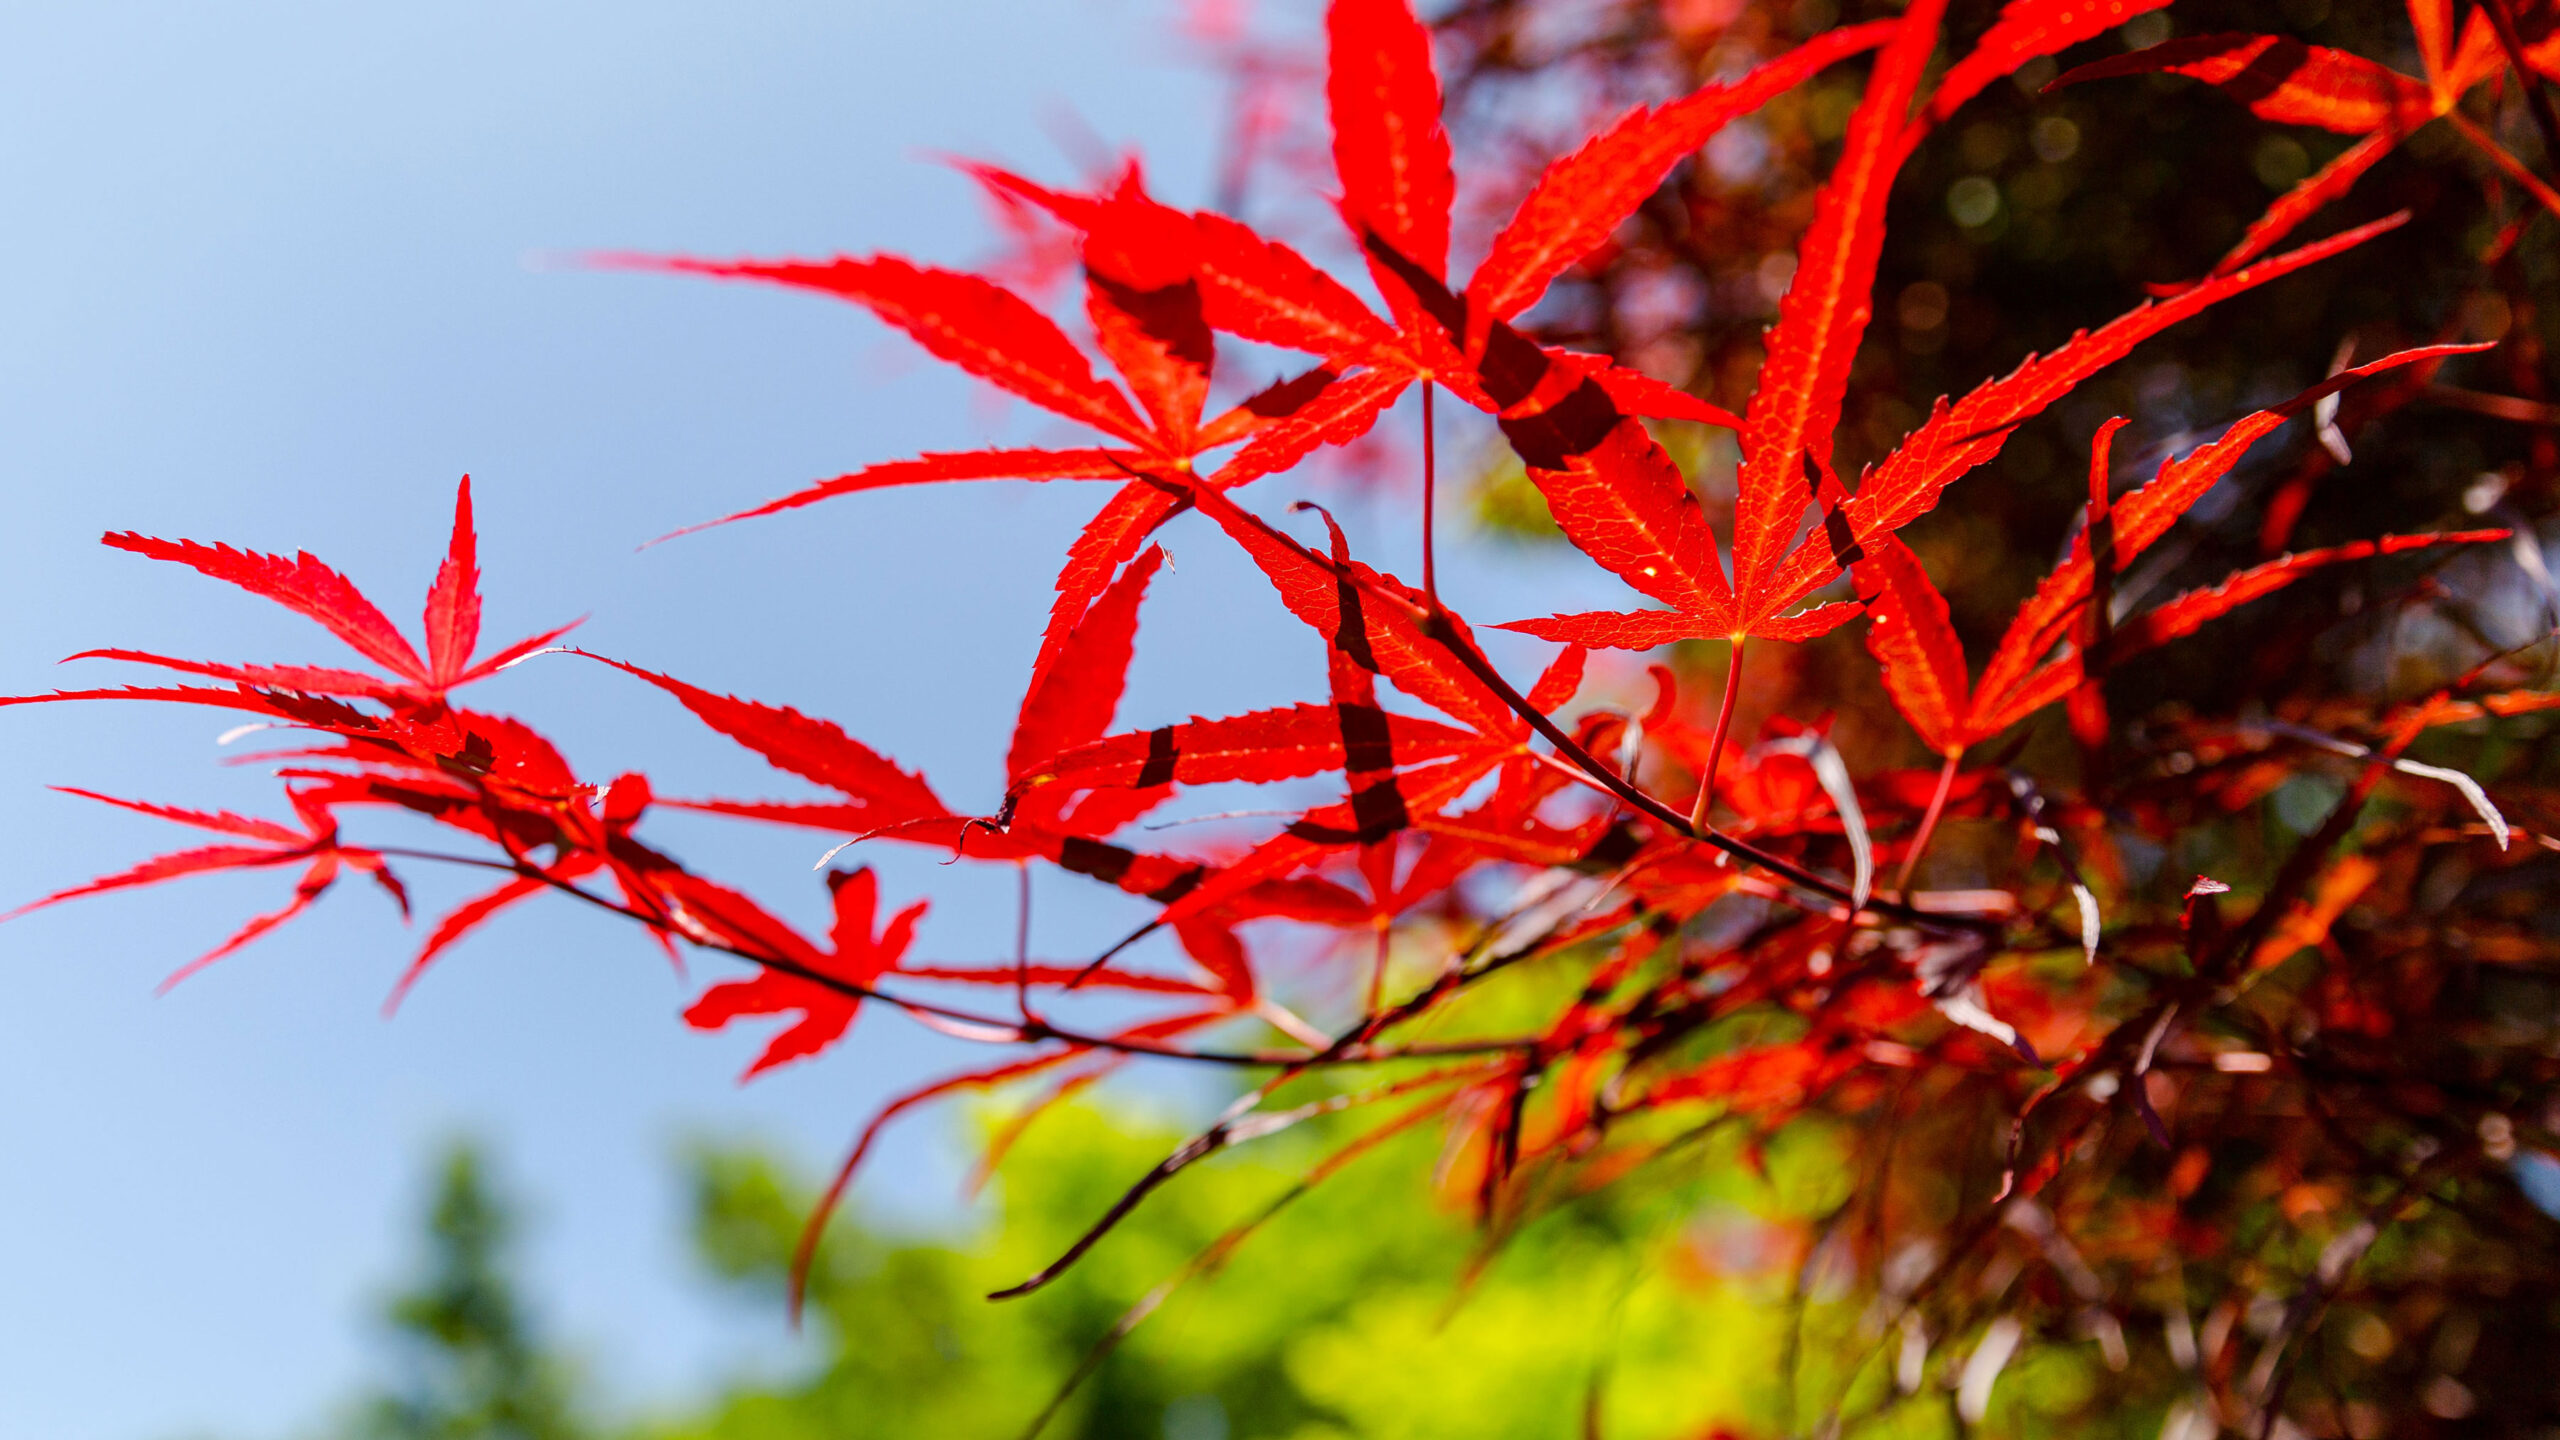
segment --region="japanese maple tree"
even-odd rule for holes
[[[393,991],[508,906],[556,895],[626,918],[661,945],[742,962],[682,1012],[695,1028],[766,1027],[749,1075],[860,1042],[859,1016],[889,1010],[993,1051],[987,1065],[916,1085],[867,1122],[807,1233],[801,1263],[886,1120],[948,1093],[1042,1080],[1025,1116],[1125,1065],[1168,1059],[1233,1069],[1241,1096],[1007,1297],[1037,1290],[1191,1164],[1320,1115],[1373,1116],[1309,1184],[1396,1132],[1440,1128],[1439,1190],[1500,1233],[1530,1207],[1677,1156],[1701,1127],[1834,1126],[1862,1189],[1805,1248],[1857,1277],[1819,1433],[1892,1419],[1934,1382],[1971,1425],[2022,1345],[2094,1362],[2093,1405],[2178,1432],[2363,1434],[2477,1414],[2523,1426],[2560,1421],[2547,1375],[2398,1341],[2509,1304],[2528,1338],[2560,1333],[2560,1231],[2517,1188],[2517,1158],[2560,1149],[2560,938],[2508,896],[2550,897],[2560,794],[2538,734],[2553,613],[2508,636],[2463,595],[2513,573],[2553,595],[2536,532],[2556,500],[2545,340],[2560,27],[2540,0],[2410,0],[2400,62],[2276,33],[2189,33],[2168,0],[1872,4],[1603,6],[1579,41],[1541,42],[1524,5],[1474,0],[1428,24],[1403,0],[1332,0],[1324,11],[1319,174],[1269,166],[1324,199],[1340,232],[1280,235],[1157,196],[1139,163],[1061,184],[972,163],[971,176],[1076,269],[1072,315],[1049,314],[1037,288],[885,255],[769,260],[603,255],[598,264],[785,286],[862,308],[943,361],[1087,434],[1067,447],[978,447],[854,465],[728,521],[922,483],[1095,482],[1099,503],[1064,559],[988,814],[973,814],[837,723],[535,637],[479,657],[480,578],[467,479],[417,644],[320,560],[111,534],[108,545],[193,569],[307,615],[373,669],[85,652],[178,678],[17,698],[210,704],[266,726],[291,822],[110,799],[218,837],[33,903],[237,868],[297,871],[290,897],[178,974],[232,954],[358,872],[408,903],[394,866],[461,864],[498,881],[433,924]],[[2071,145],[2200,83],[2256,120],[2349,137],[2186,269],[2084,284],[2035,312],[2055,323],[1939,389],[1909,383],[1968,286],[1939,242],[1901,247],[1946,156],[1989,153],[2018,106],[2080,104]],[[1125,682],[1171,526],[1236,547],[1326,663],[1324,691],[1244,715],[1123,717]],[[458,691],[534,660],[656,692],[828,799],[670,798],[663,776],[587,777],[526,722],[462,707]],[[1011,959],[949,966],[909,958],[927,900],[888,894],[859,849],[886,843],[1092,880],[1146,903],[1148,921],[1102,953],[1036,961],[1029,923]],[[1640,600],[1545,617],[1440,584],[1443,432],[1500,446],[1564,541]],[[2443,278],[2423,319],[2282,342],[2210,416],[2146,409],[2121,372],[2229,312],[2403,265],[2423,245]],[[640,837],[666,806],[831,836],[828,934],[807,935],[749,892]],[[1372,554],[1286,483],[1415,411],[1418,461],[1364,482],[1420,517],[1419,555]],[[2308,636],[2348,623],[2329,586],[2350,575],[2359,610],[2454,617],[2409,679],[2382,629],[2378,684],[2299,646],[2215,640],[2272,611]],[[2380,486],[2343,518],[2308,508],[2339,468],[2399,465],[2432,409],[2457,413],[2476,469],[2460,507]],[[1472,148],[1465,104],[1510,71],[1594,86],[1583,136]],[[1240,843],[1169,850],[1138,823],[1179,795],[1276,785],[1285,810]],[[1639,298],[1682,274],[1714,297],[1668,331],[1742,357],[1667,374]],[[1700,151],[1740,133],[1793,158],[1802,187],[1723,188]],[[2089,462],[2031,524],[2029,446],[2058,433]],[[2244,477],[2293,447],[2241,557],[2218,536]],[[1947,545],[1968,521],[2036,564],[2002,588]],[[2503,1020],[2447,990],[2454,964],[2502,966]],[[436,845],[347,839],[396,813],[441,835]],[[1276,384],[1235,380],[1267,351],[1300,357]],[[1309,971],[1274,958],[1339,950],[1368,963]],[[2157,659],[2233,681],[2181,693]],[[2379,1315],[2381,1343],[2322,1336]],[[1558,647],[1513,676],[1524,635]],[[1773,274],[1760,311],[1725,301]]]

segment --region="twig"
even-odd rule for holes
[[[1195,1050],[1074,1030],[1036,1016],[1026,1021],[1013,1021],[893,993],[827,973],[783,957],[761,954],[670,924],[549,873],[529,860],[514,864],[402,847],[368,847],[385,856],[455,864],[533,878],[560,892],[703,949],[732,956],[854,999],[875,1000],[920,1017],[930,1017],[979,1032],[959,1036],[988,1043],[1039,1043],[1052,1040],[1075,1048],[1248,1068],[1387,1063],[1395,1060],[1507,1054],[1536,1043],[1533,1039],[1426,1042],[1385,1051],[1340,1041],[1322,1050]]]
[[[1269,1084],[1239,1098],[1216,1122],[1181,1145],[1128,1188],[1114,1204],[1051,1263],[1016,1285],[988,1293],[989,1300],[1015,1299],[1043,1288],[1071,1267],[1152,1192],[1181,1171],[1223,1149],[1284,1130],[1313,1117],[1476,1074],[1486,1066],[1441,1069],[1355,1094],[1330,1097],[1277,1113],[1256,1115],[1253,1108],[1269,1092]]]
[[[1021,1440],[1036,1440],[1045,1427],[1127,1336],[1188,1281],[1223,1265],[1254,1233],[1327,1178],[1389,1138],[1438,1112],[1446,1102],[1433,1098],[1359,1136],[1316,1165],[1255,1214],[1227,1231],[1126,1311],[1094,1345],[1025,1432]]]

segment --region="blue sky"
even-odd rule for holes
[[[937,0],[932,4],[100,4],[0,13],[0,477],[0,688],[21,693],[110,675],[53,661],[101,644],[220,659],[342,662],[331,641],[293,617],[192,574],[96,546],[107,529],[315,551],[407,621],[433,570],[458,475],[476,476],[493,638],[591,614],[582,643],[689,679],[826,714],[934,777],[955,805],[987,807],[1059,552],[1097,497],[1072,487],[995,486],[866,496],[637,553],[637,542],[871,460],[1044,434],[848,308],[774,291],[559,266],[558,255],[603,248],[760,255],[886,249],[962,264],[988,253],[976,198],[931,153],[987,155],[1066,179],[1062,134],[1143,145],[1162,191],[1200,201],[1217,91],[1155,24],[1170,0]],[[532,1273],[553,1324],[621,1394],[673,1400],[744,1352],[788,1359],[785,1337],[708,1299],[685,1264],[675,1154],[687,1137],[760,1138],[822,1166],[889,1089],[959,1063],[959,1048],[875,1015],[833,1056],[737,1087],[757,1035],[696,1036],[675,1022],[691,985],[609,919],[532,907],[453,953],[390,1024],[377,1008],[415,941],[377,896],[348,886],[307,920],[157,999],[154,983],[284,891],[277,875],[215,879],[44,911],[0,931],[0,1440],[281,1435],[365,1373],[366,1316],[405,1258],[422,1164],[439,1136],[483,1134],[537,1214]],[[220,763],[215,713],[68,705],[0,711],[0,888],[12,904],[185,842],[164,826],[45,791],[48,784],[272,812],[272,781]],[[1124,717],[1212,713],[1320,693],[1320,656],[1233,557],[1177,527],[1178,570],[1157,584]],[[645,765],[665,793],[788,794],[791,787],[639,685],[561,657],[513,671],[474,702],[534,719],[591,775]],[[888,898],[935,897],[919,953],[945,961],[992,957],[1012,932],[1011,878],[885,855]],[[814,914],[820,837],[653,820],[650,835],[726,878]],[[870,1196],[921,1221],[951,1216],[951,1132],[927,1120],[893,1143]],[[1127,922],[1106,900],[1043,881],[1042,948],[1073,955]]]
[[[477,476],[494,633],[591,613],[585,643],[718,685],[831,712],[982,804],[1041,613],[1049,562],[1088,499],[1026,492],[892,496],[635,554],[637,541],[866,460],[981,441],[1008,417],[845,308],[742,288],[544,267],[542,254],[611,246],[736,254],[890,248],[961,263],[984,253],[974,196],[926,152],[983,153],[1064,174],[1051,133],[1069,111],[1115,142],[1140,140],[1173,186],[1200,168],[1211,85],[1150,29],[1152,1],[688,6],[622,2],[410,6],[95,4],[9,7],[0,19],[0,178],[13,220],[0,235],[0,686],[20,692],[67,683],[58,656],[107,643],[219,658],[336,661],[328,638],[244,595],[95,545],[110,528],[319,552],[409,620],[431,572],[457,476]],[[753,1036],[699,1037],[674,1023],[687,991],[648,948],[597,919],[531,910],[461,952],[387,1025],[375,1012],[414,936],[371,894],[334,895],[311,920],[155,1000],[157,979],[282,893],[273,875],[68,906],[0,929],[0,1435],[52,1440],[286,1432],[357,1380],[367,1359],[362,1317],[403,1258],[421,1163],[440,1134],[485,1133],[538,1214],[535,1273],[555,1325],[628,1392],[667,1395],[772,1335],[706,1303],[684,1265],[673,1154],[686,1135],[765,1136],[820,1164],[887,1087],[956,1058],[894,1023],[865,1023],[859,1050],[738,1088]],[[0,871],[10,904],[173,845],[170,831],[43,790],[53,784],[268,810],[270,781],[218,767],[216,714],[71,707],[0,712]],[[563,659],[487,688],[481,703],[533,717],[597,773],[647,761],[670,790],[788,791],[644,689]],[[892,897],[935,891],[932,954],[976,959],[1004,928],[1007,887],[910,860],[893,868]],[[770,894],[806,890],[819,838],[672,826],[674,844]],[[893,1199],[919,1212],[946,1203],[948,1167],[929,1121],[890,1156]]]

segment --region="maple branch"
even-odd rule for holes
[[[1226,1148],[1284,1130],[1317,1116],[1465,1078],[1482,1071],[1483,1066],[1460,1066],[1430,1072],[1352,1094],[1329,1097],[1277,1113],[1256,1115],[1252,1109],[1263,1098],[1261,1092],[1248,1093],[1208,1128],[1181,1145],[1129,1187],[1111,1207],[1052,1262],[1018,1284],[988,1293],[988,1300],[1016,1299],[1045,1287],[1070,1268],[1151,1193],[1186,1168]]]
[[[1258,1129],[1245,1125],[1252,1106],[1284,1082],[1315,1066],[1350,1057],[1377,1031],[1424,1013],[1454,989],[1544,951],[1556,933],[1552,928],[1538,938],[1471,968],[1455,961],[1429,986],[1385,1014],[1373,1013],[1323,1051],[1291,1064],[1237,1103],[1209,1131],[1191,1140],[1142,1178],[1058,1260],[1015,1287],[990,1294],[989,1299],[1012,1298],[1042,1287],[1072,1265],[1152,1191],[1180,1170],[1223,1147],[1294,1125],[1327,1104],[1323,1101],[1279,1116],[1264,1116]],[[1390,1083],[1363,1096],[1335,1097],[1329,1109],[1384,1098],[1471,1073],[1470,1067],[1455,1067]],[[1541,1042],[1527,1038],[1468,1050],[1450,1049],[1449,1054],[1536,1050]],[[1372,1134],[1377,1140],[1439,1107],[1437,1100]],[[1123,1321],[1133,1326],[1160,1298],[1143,1301]],[[1398,1055],[1420,1056],[1437,1046],[1405,1046]],[[1490,926],[1470,950],[1489,942],[1500,930]],[[1311,1185],[1326,1172],[1321,1165],[1301,1185]]]
[[[2017,1184],[2025,1147],[2025,1122],[2044,1100],[2097,1074],[2119,1073],[2130,1102],[2145,1106],[2138,1069],[2127,1071],[2124,1064],[2138,1044],[2148,1057],[2182,1008],[2212,995],[2234,965],[2245,961],[2318,873],[2328,857],[2353,828],[2374,791],[2422,729],[2423,716],[2452,693],[2449,687],[2411,710],[2375,750],[2359,776],[2319,829],[2294,849],[2247,921],[2227,932],[2205,954],[2197,956],[2193,973],[2115,1027],[2084,1055],[2062,1068],[2056,1079],[2030,1098],[2013,1121],[2006,1176],[1994,1200],[2006,1200]],[[2050,1139],[2044,1150],[2051,1156],[2066,1154],[2084,1128],[2105,1107],[2096,1104]],[[1998,1223],[1996,1207],[1982,1221],[1985,1226]]]
[[[1710,740],[1707,762],[1690,818],[1691,827],[1699,832],[1707,829],[1721,757],[1737,702],[1746,637],[1738,635],[1732,638],[1728,669],[1724,680],[1722,697]]]
[[[856,1000],[875,1000],[901,1010],[986,1032],[972,1037],[984,1043],[1031,1044],[1056,1041],[1070,1047],[1246,1068],[1389,1063],[1397,1060],[1504,1054],[1534,1045],[1533,1039],[1421,1042],[1386,1050],[1340,1043],[1322,1050],[1198,1050],[1073,1030],[1037,1016],[1011,1022],[964,1009],[900,995],[836,976],[784,957],[764,954],[678,927],[550,873],[529,861],[511,863],[405,847],[368,847],[385,856],[451,864],[518,875],[702,949],[728,955]]]
[[[1229,1229],[1123,1313],[1094,1345],[1020,1439],[1035,1440],[1067,1401],[1133,1331],[1187,1281],[1221,1267],[1243,1243],[1279,1213],[1351,1162],[1444,1108],[1445,1101],[1435,1098],[1424,1102],[1358,1136],[1322,1160],[1252,1216]]]

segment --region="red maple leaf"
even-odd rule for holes
[[[425,603],[423,624],[428,656],[423,661],[394,625],[347,579],[305,551],[290,559],[217,545],[155,539],[130,532],[108,534],[101,542],[111,547],[188,566],[304,614],[393,676],[389,681],[363,672],[321,667],[236,665],[181,660],[140,651],[102,648],[67,657],[128,660],[257,687],[416,704],[439,702],[451,689],[487,678],[557,640],[579,622],[529,637],[475,662],[482,611],[469,476],[458,487],[451,542]]]
[[[929,907],[919,900],[891,917],[877,932],[878,882],[871,869],[828,873],[834,915],[828,949],[820,950],[734,892],[689,879],[676,890],[687,920],[722,940],[771,950],[770,959],[788,962],[790,969],[769,965],[750,978],[713,985],[684,1012],[685,1022],[697,1029],[717,1030],[742,1017],[795,1013],[800,1017],[773,1037],[741,1079],[820,1052],[841,1038],[858,1015],[861,994],[823,983],[831,980],[862,989],[894,969],[912,941],[915,926]]]

